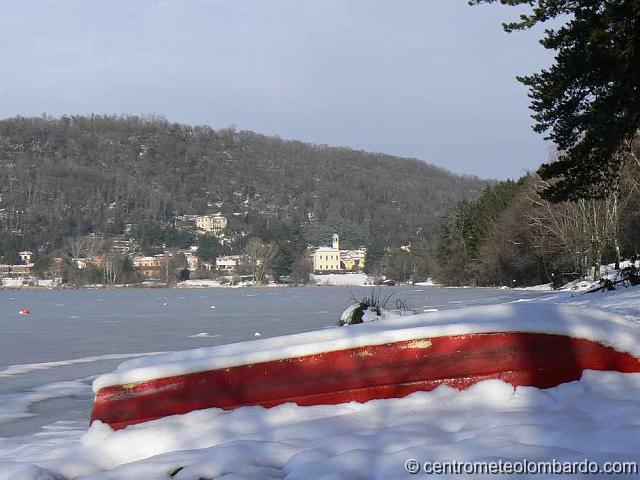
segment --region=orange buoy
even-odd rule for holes
[[[20,314],[25,315],[29,315],[30,313],[30,312],[29,308],[25,307],[23,307],[19,312]]]

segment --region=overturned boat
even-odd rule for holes
[[[640,326],[632,321],[603,312],[570,306],[535,303],[516,303],[399,317],[371,323],[140,358],[125,362],[114,372],[98,377],[93,384],[95,395],[90,421],[100,420],[115,429],[171,415],[214,407],[228,409],[251,405],[270,407],[289,402],[301,405],[331,404],[401,397],[417,391],[429,391],[443,384],[462,389],[482,380],[499,379],[516,386],[547,388],[579,379],[585,369],[640,373]]]

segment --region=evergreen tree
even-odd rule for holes
[[[372,239],[366,246],[365,261],[364,272],[368,274],[374,274],[378,273],[380,268],[380,264],[383,258],[385,253],[385,249],[383,243],[376,239]]]
[[[200,260],[207,262],[214,262],[218,256],[222,254],[222,247],[220,243],[214,235],[208,234],[202,236],[199,238],[197,255]]]
[[[547,29],[541,43],[545,48],[556,51],[555,64],[535,74],[517,79],[530,88],[531,105],[537,133],[549,132],[546,138],[554,142],[559,153],[557,161],[542,166],[539,171],[541,177],[551,183],[542,193],[544,197],[555,202],[569,199],[602,197],[609,191],[617,188],[619,173],[640,125],[640,0],[470,0],[470,4],[497,3],[514,6],[525,5],[531,6],[530,14],[521,15],[520,21],[503,25],[507,31],[527,29],[540,23],[559,18],[566,21],[559,27]]]
[[[482,243],[500,219],[504,211],[513,203],[514,199],[524,183],[524,178],[516,182],[509,180],[485,188],[481,197],[474,202],[463,201],[459,202],[454,211],[442,219],[440,229],[440,234],[436,244],[436,259],[439,267],[434,276],[438,282],[453,285],[479,284],[478,272],[479,262],[479,249]]]

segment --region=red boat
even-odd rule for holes
[[[378,322],[368,325],[346,327],[217,347],[184,353],[182,364],[178,353],[131,363],[131,367],[97,381],[91,420],[100,420],[115,429],[167,416],[213,407],[229,409],[250,405],[270,407],[289,402],[301,405],[332,404],[354,401],[401,397],[417,391],[429,391],[443,384],[462,389],[482,380],[499,379],[516,386],[524,385],[547,388],[579,379],[585,369],[640,373],[640,361],[636,355],[607,344],[606,335],[630,336],[635,343],[640,336],[640,327],[623,319],[605,319],[601,313],[570,310],[575,315],[567,320],[566,307],[529,307],[509,306],[510,317],[521,313],[526,317],[545,315],[536,325],[518,326],[519,321],[507,321],[498,313],[498,321],[491,320],[491,307],[459,310],[457,322],[449,323],[457,315],[449,312]],[[264,360],[238,364],[238,360],[247,356],[260,359],[262,350]],[[581,327],[589,334],[581,338],[568,333]],[[498,332],[494,324],[517,325]],[[464,333],[441,335],[428,334],[445,330]],[[472,321],[467,318],[474,310],[482,320]],[[124,384],[114,382],[138,378],[142,379]],[[296,351],[306,352],[300,355],[290,354]],[[163,372],[177,372],[164,377]],[[207,360],[214,368],[207,368]]]

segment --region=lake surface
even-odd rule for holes
[[[0,460],[27,453],[17,447],[43,441],[74,440],[86,429],[92,400],[91,382],[97,375],[113,370],[119,363],[132,356],[149,352],[181,350],[243,341],[333,327],[353,298],[368,295],[372,287],[312,287],[302,288],[67,290],[36,291],[32,290],[0,291]],[[433,309],[444,310],[474,305],[502,303],[545,295],[537,292],[496,289],[415,287],[383,287],[379,291],[382,298],[390,295],[406,301],[420,312]],[[21,307],[29,307],[31,315],[19,315]]]

